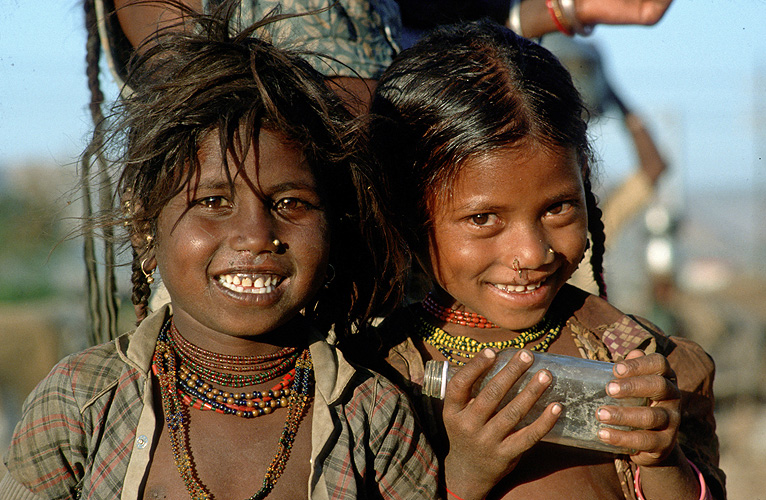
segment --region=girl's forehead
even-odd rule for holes
[[[283,134],[261,128],[256,137],[248,138],[244,136],[227,141],[227,146],[222,146],[217,130],[212,131],[203,138],[198,149],[197,158],[200,171],[197,177],[202,181],[209,179],[224,179],[236,182],[242,181],[248,183],[259,181],[271,182],[297,176],[301,178],[314,180],[314,175],[302,150],[293,142],[288,140]],[[230,148],[224,151],[222,147]]]
[[[448,207],[453,208],[457,198],[463,203],[467,196],[476,202],[480,200],[514,200],[519,203],[522,199],[551,198],[564,194],[580,192],[583,188],[583,173],[575,150],[567,148],[525,147],[521,148],[504,148],[472,156],[460,164],[451,179],[446,179],[429,194],[429,207],[432,212]]]

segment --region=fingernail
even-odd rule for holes
[[[496,356],[495,352],[491,349],[489,348],[487,348],[482,351],[482,355],[490,359],[495,357]]]
[[[597,413],[597,418],[601,421],[608,420],[610,416],[610,414],[607,410],[603,409],[599,409]]]
[[[529,352],[525,351],[521,351],[520,355],[520,359],[525,362],[528,363],[532,361],[533,359],[532,355]]]
[[[546,383],[550,381],[551,379],[550,375],[545,371],[541,371],[538,375],[538,380],[542,383]]]
[[[554,403],[554,404],[551,411],[554,415],[558,415],[562,412],[563,408],[563,406],[559,403]]]
[[[610,436],[610,432],[606,429],[601,429],[598,431],[598,435],[600,439],[604,440],[608,440]]]
[[[615,365],[614,369],[616,374],[620,375],[624,375],[628,370],[627,366],[623,363],[619,363]]]
[[[620,390],[620,385],[614,382],[610,382],[607,386],[606,390],[609,395],[614,396],[618,394]]]

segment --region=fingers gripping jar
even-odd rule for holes
[[[538,418],[550,403],[557,402],[563,404],[563,410],[555,426],[542,440],[558,444],[614,453],[629,453],[630,450],[606,444],[598,438],[598,431],[605,427],[628,430],[628,427],[608,425],[598,421],[596,415],[598,408],[602,406],[646,406],[646,398],[613,398],[606,393],[606,385],[614,379],[612,363],[554,354],[534,352],[534,362],[513,386],[500,403],[498,408],[504,406],[514,398],[539,370],[546,369],[552,374],[552,382],[530,411],[516,427],[520,428],[528,425]],[[461,368],[446,361],[426,361],[423,392],[427,396],[444,399],[446,386],[454,373]],[[477,381],[473,391],[474,396],[480,392],[491,378],[509,362],[518,349],[506,349],[498,352],[496,360],[487,374]]]

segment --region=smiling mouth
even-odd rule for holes
[[[493,284],[493,286],[505,292],[510,293],[527,293],[536,290],[542,286],[542,282],[537,282],[532,284],[522,285],[513,285]]]
[[[268,294],[274,291],[284,278],[274,275],[259,275],[239,274],[226,274],[218,276],[218,281],[223,287],[235,292],[251,294]]]

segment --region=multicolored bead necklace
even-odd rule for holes
[[[539,352],[545,352],[559,335],[564,323],[557,318],[547,315],[542,321],[531,328],[524,330],[512,339],[501,341],[481,342],[468,336],[453,336],[442,329],[429,323],[423,316],[418,316],[418,332],[425,342],[438,349],[441,354],[451,363],[462,366],[466,362],[455,358],[459,357],[469,359],[485,348],[503,349],[510,348],[522,348],[532,342],[543,339],[529,349]]]
[[[282,380],[266,392],[255,391],[244,393],[233,393],[216,388],[204,381],[196,374],[189,371],[188,367],[181,365],[178,369],[178,393],[184,403],[196,409],[203,410],[210,410],[225,414],[230,414],[245,418],[251,418],[271,413],[278,408],[287,407],[292,384],[295,376],[294,368],[282,377]]]
[[[437,303],[433,296],[430,292],[421,303],[423,309],[442,321],[471,327],[482,328],[496,328],[498,327],[484,317],[476,313],[468,312],[455,309],[443,306]]]
[[[168,333],[171,328],[172,320],[168,320],[160,331],[152,363],[152,369],[159,381],[162,402],[175,462],[192,500],[214,500],[213,496],[201,482],[193,464],[188,425],[190,418],[189,406],[179,398],[179,388],[181,384],[176,363],[177,352],[170,340]],[[309,350],[305,349],[297,357],[294,368],[293,390],[289,392],[288,412],[275,457],[266,471],[261,489],[247,500],[261,500],[269,494],[284,471],[301,421],[305,415],[311,400],[313,373],[313,366]]]
[[[292,369],[299,354],[295,347],[287,347],[266,355],[238,356],[220,354],[205,350],[193,344],[184,338],[177,330],[171,320],[169,342],[184,366],[188,367],[190,372],[196,373],[210,381],[222,385],[236,388],[260,384],[285,374]]]

